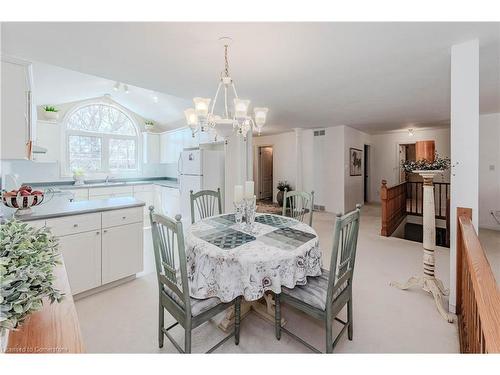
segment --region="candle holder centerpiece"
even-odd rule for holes
[[[245,222],[244,229],[248,232],[253,232],[254,225],[256,212],[256,197],[254,194],[254,181],[246,181],[243,189],[243,185],[235,185],[234,190],[234,200],[233,204],[235,209],[235,221],[240,228],[243,224],[243,219]]]
[[[440,174],[450,168],[451,163],[449,158],[440,158],[436,153],[429,157],[419,157],[417,152],[417,161],[403,161],[402,166],[406,172],[418,174],[423,177],[423,275],[410,277],[405,283],[391,282],[391,285],[403,290],[416,286],[420,286],[425,291],[432,294],[439,312],[449,323],[453,322],[453,317],[443,305],[442,297],[449,295],[449,290],[445,288],[443,282],[435,276],[435,266],[436,230],[435,212],[434,191],[433,181],[435,176]]]

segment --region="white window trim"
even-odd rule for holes
[[[102,139],[102,162],[100,170],[86,172],[86,178],[98,177],[104,174],[139,174],[142,170],[142,146],[140,129],[132,113],[126,108],[114,102],[111,99],[103,98],[99,100],[90,100],[81,102],[66,112],[62,122],[63,130],[61,133],[61,177],[72,177],[73,173],[69,167],[69,136],[73,135],[88,136],[95,136]],[[90,132],[79,130],[68,129],[68,122],[72,115],[79,110],[90,105],[103,105],[115,108],[126,115],[134,127],[135,135],[125,135],[109,133]],[[136,147],[135,151],[136,155],[136,162],[137,168],[133,169],[109,169],[109,139],[131,139],[135,140]]]

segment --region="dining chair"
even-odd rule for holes
[[[216,215],[216,207],[218,210],[218,214],[222,214],[222,202],[220,188],[218,188],[217,191],[209,190],[202,190],[193,194],[193,190],[190,191],[191,218],[192,225],[195,221],[195,205],[200,218],[201,219]]]
[[[306,286],[295,286],[292,290],[283,286],[281,294],[275,294],[275,327],[276,339],[280,339],[282,330],[301,342],[315,353],[320,351],[296,335],[281,326],[281,309],[280,305],[282,301],[296,308],[317,319],[324,321],[326,332],[326,353],[331,353],[340,338],[347,328],[349,341],[353,339],[353,313],[352,284],[355,261],[361,205],[357,204],[355,210],[345,215],[337,214],[334,227],[334,236],[332,253],[329,271],[322,269],[322,275],[315,277],[308,277]],[[333,340],[332,325],[334,319],[344,326],[339,334]],[[337,315],[347,304],[347,321],[340,320]]]
[[[282,216],[288,216],[303,222],[307,213],[309,213],[309,226],[312,226],[313,211],[314,205],[314,190],[310,193],[301,191],[288,191],[285,188],[284,192],[283,203]]]
[[[174,220],[166,216],[154,213],[154,206],[149,206],[154,252],[159,291],[159,320],[158,339],[159,347],[163,348],[164,336],[165,334],[179,352],[184,353],[190,353],[192,330],[233,305],[235,309],[235,324],[234,331],[211,348],[207,353],[212,352],[234,335],[235,345],[239,345],[240,319],[240,309],[241,297],[239,296],[231,303],[223,303],[216,297],[205,299],[190,298],[187,271],[187,266],[181,215],[177,215]],[[179,324],[185,329],[184,351],[168,331]],[[164,328],[164,312],[165,308],[172,315],[176,322]]]

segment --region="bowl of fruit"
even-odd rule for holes
[[[36,206],[40,204],[44,201],[45,197],[45,193],[39,190],[33,190],[31,186],[26,185],[22,185],[19,189],[15,189],[10,191],[2,191],[2,195],[1,198],[4,205],[8,207],[17,209],[16,215],[25,215],[31,213],[31,207]]]

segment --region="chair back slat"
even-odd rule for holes
[[[217,191],[209,190],[203,190],[196,193],[190,192],[191,212],[191,220],[193,224],[196,220],[196,212],[201,220],[202,219],[219,214],[222,214],[222,202],[220,188],[218,188]]]
[[[305,218],[307,213],[309,213],[309,225],[312,226],[312,222],[314,203],[314,191],[310,192],[294,191],[288,192],[286,188],[284,192],[283,203],[283,210],[282,212],[283,216],[287,216],[303,222]]]
[[[167,288],[178,296],[183,303],[182,307],[189,315],[191,312],[188,278],[187,273],[187,265],[182,224],[180,215],[176,216],[175,220],[163,215],[154,213],[154,209],[151,205],[150,210],[150,217],[153,239],[153,244],[158,281],[160,290]]]
[[[330,264],[330,271],[328,283],[327,302],[327,307],[333,303],[333,298],[335,291],[345,283],[351,284],[353,274],[359,229],[360,209],[361,205],[357,204],[355,210],[343,216],[338,213],[335,221],[333,245],[332,256]]]

